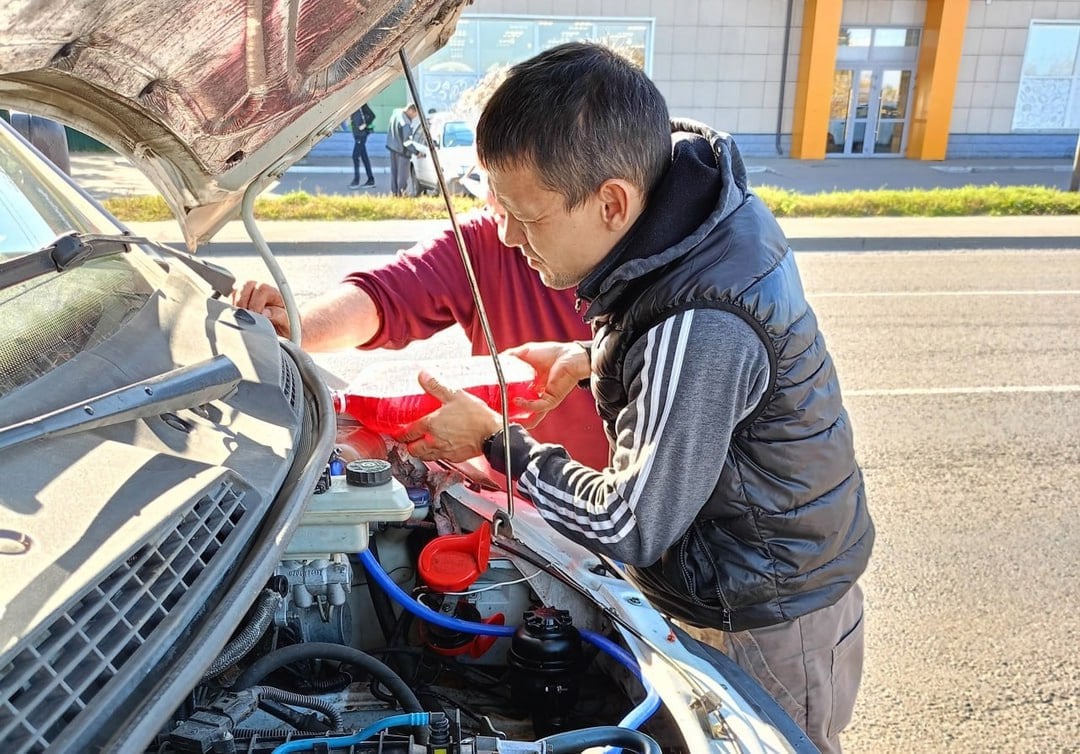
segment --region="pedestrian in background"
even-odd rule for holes
[[[352,154],[352,159],[354,174],[353,181],[349,185],[350,189],[373,187],[375,183],[369,156],[365,145],[375,119],[375,114],[365,102],[360,108],[351,115],[350,122],[354,143]],[[364,166],[367,180],[364,184],[360,184],[360,164],[362,160]]]
[[[407,189],[412,149],[409,145],[411,141],[418,111],[415,103],[409,103],[405,108],[395,109],[391,115],[388,124],[386,146],[390,153],[390,190],[392,194],[399,196],[404,195]]]

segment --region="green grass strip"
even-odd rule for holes
[[[754,189],[778,217],[906,217],[1041,215],[1063,215],[1080,214],[1080,194],[1043,187],[1021,186],[971,186],[959,188],[849,191],[806,194],[765,186]],[[310,195],[301,191],[280,196],[259,198],[255,203],[255,215],[258,220],[322,220],[355,221],[418,219],[441,219],[447,215],[441,198],[425,196],[415,198],[365,194],[361,196]],[[121,221],[132,222],[168,220],[173,216],[160,196],[111,197],[103,202]],[[480,206],[481,202],[470,197],[453,197],[456,211],[461,212]]]
[[[429,196],[413,197],[399,197],[367,194],[360,196],[313,195],[301,191],[277,196],[258,198],[255,203],[255,215],[257,220],[318,220],[349,221],[442,219],[446,217],[446,208],[443,199]],[[170,220],[174,217],[162,197],[154,195],[107,198],[103,203],[110,212],[124,222],[142,222]],[[453,204],[458,213],[481,206],[481,202],[471,197],[453,197]]]
[[[1080,214],[1080,193],[1072,193],[1045,187],[1019,186],[970,186],[958,188],[895,190],[866,190],[804,194],[766,186],[755,189],[768,206],[780,217],[904,217],[1051,215]]]

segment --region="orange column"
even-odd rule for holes
[[[910,135],[907,147],[907,158],[921,160],[943,160],[946,156],[949,132],[964,36],[969,8],[969,0],[927,0],[925,21],[915,81]]]
[[[805,0],[804,12],[794,112],[791,156],[797,159],[824,159],[825,153],[842,9],[842,0]]]

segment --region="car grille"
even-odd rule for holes
[[[5,754],[44,751],[119,671],[139,648],[148,642],[155,629],[191,587],[246,514],[243,491],[227,482],[191,506],[177,526],[155,542],[146,544],[41,631],[0,672],[0,736]]]
[[[298,368],[291,358],[285,351],[281,351],[281,379],[280,383],[282,392],[284,396],[295,412],[298,407],[300,376]]]

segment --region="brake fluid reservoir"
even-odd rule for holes
[[[367,549],[370,534],[369,525],[373,523],[407,521],[412,514],[414,506],[405,487],[392,477],[390,463],[379,459],[362,459],[349,462],[345,467],[345,474],[331,477],[331,483],[326,492],[314,495],[285,553],[285,559],[300,560],[322,558],[334,553],[356,553]]]

